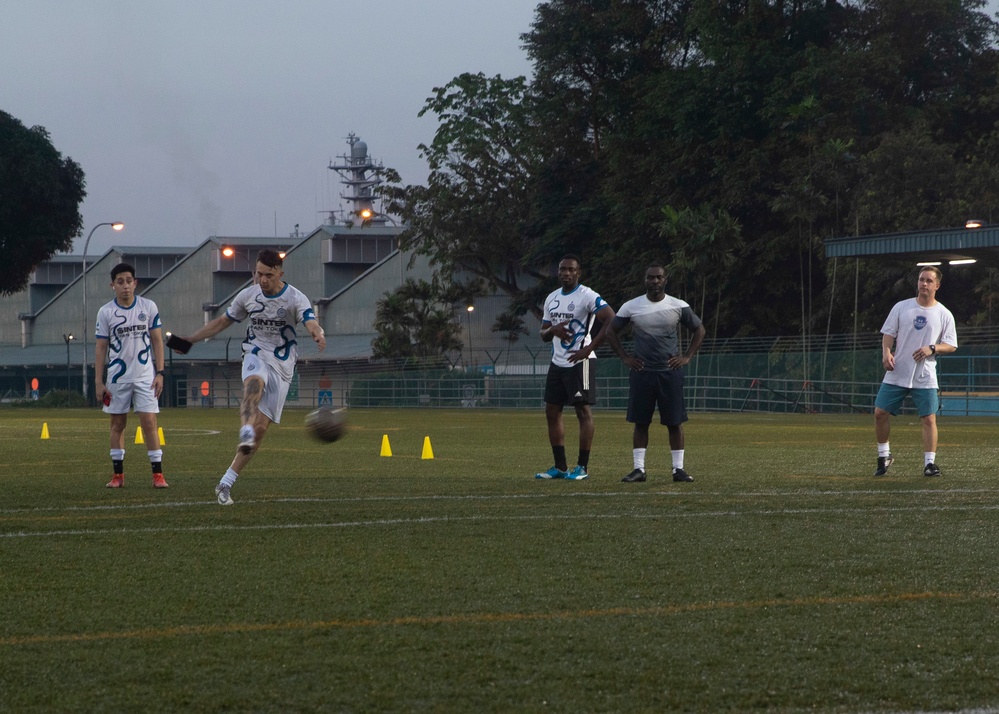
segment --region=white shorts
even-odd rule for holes
[[[103,407],[103,412],[109,414],[127,414],[131,406],[138,413],[159,413],[158,401],[152,385],[147,383],[140,383],[125,382],[121,383],[110,383],[105,385],[106,390],[112,394],[111,404]]]
[[[279,423],[285,401],[291,384],[283,380],[279,373],[275,371],[267,361],[251,353],[246,353],[243,358],[242,369],[242,379],[244,384],[249,377],[256,377],[262,379],[265,385],[262,397],[258,407],[260,412],[266,416],[274,423]]]

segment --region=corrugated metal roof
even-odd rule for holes
[[[948,228],[888,234],[830,238],[825,241],[826,257],[878,257],[908,260],[915,262],[936,262],[947,263],[954,260],[975,260],[986,265],[999,266],[999,225],[989,225],[976,228]]]

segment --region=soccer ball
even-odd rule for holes
[[[323,407],[309,413],[305,419],[305,425],[310,434],[318,440],[327,443],[336,441],[346,435],[347,429],[347,420],[346,409],[332,409]]]

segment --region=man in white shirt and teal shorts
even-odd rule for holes
[[[924,453],[923,474],[929,477],[941,476],[941,471],[935,462],[938,437],[936,414],[939,409],[938,384],[936,370],[936,355],[954,353],[958,346],[955,322],[952,313],[934,298],[942,280],[941,270],[933,266],[926,266],[919,271],[916,297],[901,301],[893,307],[882,329],[882,361],[886,372],[876,398],[874,414],[878,454],[875,476],[885,476],[894,461],[889,442],[890,416],[898,413],[906,397],[911,395],[921,422]]]

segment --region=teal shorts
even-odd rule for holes
[[[920,417],[936,414],[939,409],[939,397],[937,389],[925,388],[908,388],[882,383],[878,392],[875,403],[876,407],[889,412],[893,415],[897,415],[906,396],[911,395]]]

